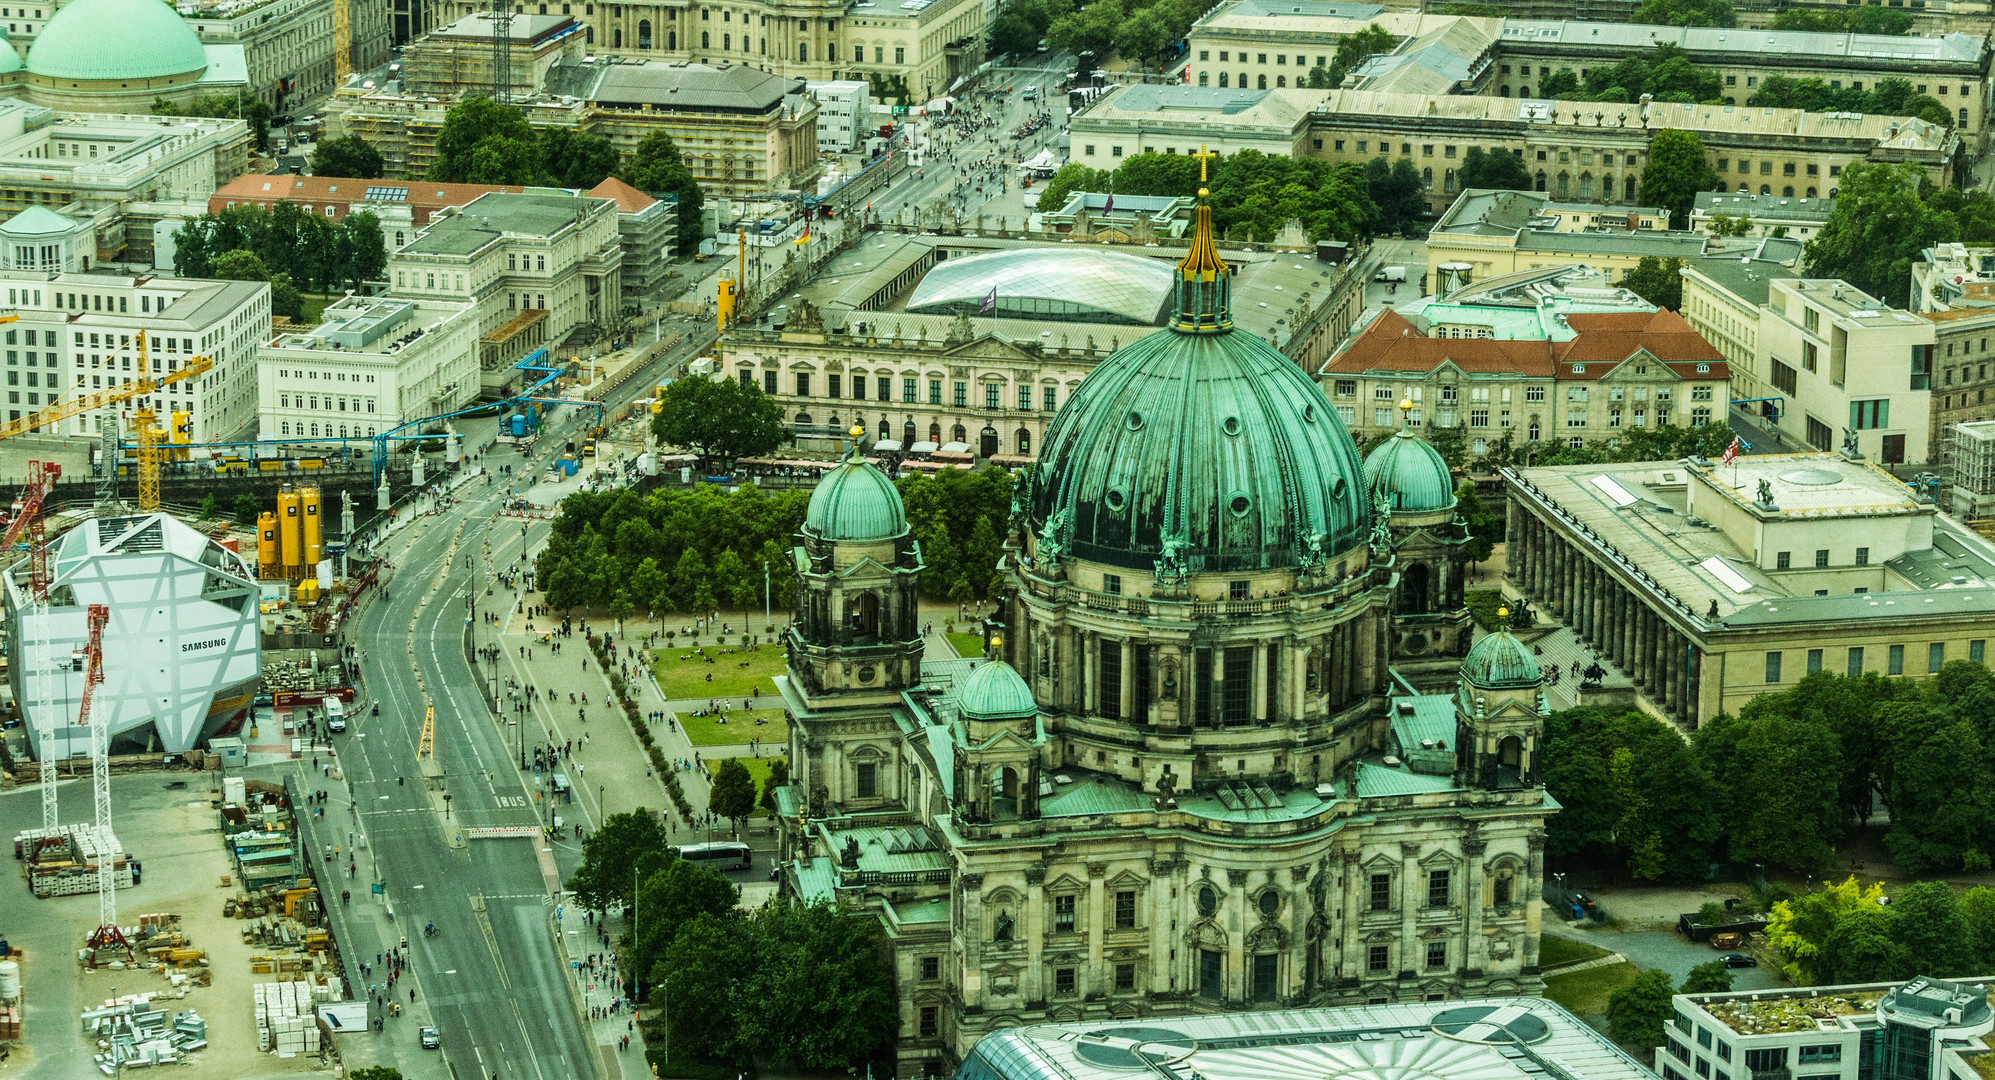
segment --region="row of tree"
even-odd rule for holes
[[[1566,68],[1542,78],[1535,96],[1567,100],[1636,103],[1643,94],[1652,95],[1656,102],[1721,103],[1721,79],[1717,72],[1695,65],[1681,46],[1667,42],[1657,44],[1651,52],[1628,57],[1615,64],[1588,68],[1583,77]]]
[[[1818,890],[1773,903],[1766,935],[1785,957],[1784,972],[1799,985],[1813,985],[1897,981],[1923,974],[1946,978],[1979,973],[1995,956],[1995,890],[1981,885],[1961,892],[1941,881],[1917,882],[1886,897],[1881,882],[1865,887],[1853,875],[1840,884],[1824,881]]]
[[[680,252],[690,253],[702,238],[701,217],[704,195],[675,143],[663,131],[647,135],[630,155],[620,155],[608,138],[564,129],[533,127],[519,109],[503,106],[483,96],[471,96],[451,108],[437,134],[435,155],[426,177],[432,181],[501,185],[545,185],[575,189],[590,189],[612,175],[649,194],[677,196]]]
[[[1353,162],[1332,162],[1306,157],[1270,156],[1249,148],[1209,163],[1217,172],[1209,182],[1215,227],[1224,236],[1263,242],[1272,241],[1289,218],[1300,220],[1312,239],[1356,240],[1377,230],[1380,216],[1365,168]],[[1200,160],[1190,155],[1142,154],[1132,156],[1111,172],[1076,163],[1066,165],[1041,189],[1040,206],[1057,208],[1075,191],[1108,192],[1131,195],[1184,195],[1200,189]],[[1413,173],[1413,185],[1417,192],[1420,178]]]
[[[663,1010],[673,1061],[741,1064],[753,1057],[783,1060],[803,1070],[842,1068],[875,1054],[894,1036],[898,1016],[885,938],[875,918],[850,916],[825,903],[773,902],[752,913],[738,909],[738,889],[707,866],[680,859],[649,811],[613,814],[584,843],[584,862],[567,884],[583,907],[599,912],[622,909],[632,928],[621,943],[622,969],[635,975],[633,993]]]
[[[272,313],[296,319],[303,313],[302,289],[322,293],[361,288],[365,282],[383,279],[388,255],[379,220],[371,210],[356,210],[338,222],[307,212],[292,202],[278,202],[267,208],[245,203],[190,219],[175,233],[174,267],[182,277],[267,281],[272,285]]]
[[[1954,660],[1930,680],[1886,679],[1872,672],[1856,677],[1817,672],[1781,693],[1768,694],[1703,725],[1687,744],[1672,728],[1642,713],[1575,709],[1553,715],[1546,727],[1545,783],[1565,808],[1548,826],[1548,850],[1556,860],[1612,868],[1634,880],[1698,881],[1715,862],[1730,861],[1808,873],[1827,865],[1880,797],[1891,821],[1885,842],[1900,870],[1910,874],[1987,870],[1995,847],[1995,718],[1995,676],[1979,663]]]
[[[1956,119],[1953,110],[1933,96],[1916,92],[1912,83],[1900,78],[1882,78],[1866,89],[1852,87],[1833,87],[1821,78],[1794,78],[1782,75],[1764,77],[1760,86],[1746,101],[1753,106],[1802,109],[1815,112],[1846,111],[1893,116],[1917,117],[1951,129]]]
[[[1776,15],[1773,29],[1817,32],[1904,35],[1911,33],[1914,22],[1912,13],[1902,9],[1867,3],[1838,9],[1791,8]],[[1630,21],[1638,23],[1684,26],[1734,27],[1738,25],[1736,14],[1729,0],[1644,0]]]

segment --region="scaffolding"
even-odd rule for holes
[[[1942,465],[1945,477],[1951,488],[1952,510],[1955,515],[1971,522],[1995,517],[1995,421],[1950,424],[1946,430],[1942,448]]]

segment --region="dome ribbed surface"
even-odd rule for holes
[[[862,462],[846,462],[825,475],[813,491],[808,504],[804,529],[827,540],[883,540],[898,537],[907,529],[902,501],[892,481],[876,467]]]
[[[156,0],[77,0],[56,12],[32,42],[26,65],[30,73],[56,79],[95,80],[138,80],[182,75],[205,70],[209,60],[196,32],[171,7]]]
[[[1433,447],[1407,430],[1403,429],[1374,449],[1365,460],[1363,467],[1368,491],[1384,485],[1392,509],[1412,512],[1445,510],[1456,506],[1451,474],[1443,458]]]
[[[1030,689],[1023,677],[1008,664],[997,660],[990,660],[978,665],[965,680],[957,695],[958,708],[965,717],[971,719],[1019,718],[1036,715],[1038,710]]]
[[[1505,629],[1499,629],[1476,642],[1461,665],[1460,673],[1463,680],[1480,689],[1511,689],[1535,687],[1542,683],[1542,673],[1532,652]]]
[[[1357,447],[1318,386],[1284,355],[1249,333],[1185,333],[1174,329],[1146,336],[1113,354],[1086,377],[1048,429],[1032,479],[1029,516],[1036,531],[1058,515],[1067,515],[1061,537],[1073,557],[1151,571],[1169,537],[1182,539],[1188,573],[1297,567],[1301,547],[1320,534],[1320,550],[1330,557],[1361,540],[1369,524]]]

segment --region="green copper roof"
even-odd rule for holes
[[[1017,671],[1003,661],[989,660],[979,665],[963,683],[956,695],[958,707],[966,718],[977,719],[1019,718],[1037,715],[1038,709],[1029,686]]]
[[[1402,429],[1374,450],[1364,461],[1363,468],[1368,490],[1384,485],[1392,510],[1437,511],[1453,508],[1456,504],[1450,471],[1438,451],[1407,429]]]
[[[208,66],[207,54],[196,33],[170,6],[157,0],[77,0],[58,10],[37,35],[29,51],[27,66],[30,73],[58,79],[93,80],[141,80],[200,72]]]
[[[6,47],[0,50],[0,74],[10,73],[20,70],[24,65],[19,53],[12,45],[3,28],[0,28],[0,42],[6,42]]]
[[[1029,513],[1034,531],[1048,532],[1075,557],[1151,571],[1171,538],[1180,540],[1187,573],[1252,570],[1298,566],[1311,546],[1330,556],[1361,540],[1369,524],[1359,456],[1350,436],[1318,386],[1291,360],[1251,334],[1208,330],[1192,334],[1175,328],[1138,339],[1095,367],[1058,413],[1043,439],[1040,461],[1032,472]]]
[[[1460,669],[1461,678],[1472,686],[1482,689],[1512,689],[1536,687],[1542,683],[1542,673],[1532,652],[1505,629],[1499,629],[1478,640],[1470,650]]]
[[[827,540],[883,540],[900,536],[907,528],[902,502],[891,480],[880,470],[864,462],[848,461],[826,474],[815,488],[809,501],[804,529]]]

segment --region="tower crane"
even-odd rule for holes
[[[77,725],[90,728],[95,814],[100,847],[97,853],[98,885],[100,920],[88,943],[93,950],[109,947],[123,948],[129,956],[131,949],[116,921],[115,854],[108,844],[113,834],[110,800],[110,776],[108,763],[109,719],[101,716],[93,725],[90,716],[95,687],[104,681],[103,669],[102,636],[109,617],[108,605],[92,604],[87,609],[86,663]]]
[[[34,657],[29,671],[37,677],[37,722],[42,758],[41,780],[44,835],[53,835],[57,825],[57,804],[54,769],[48,767],[54,739],[53,662],[50,654],[48,601],[50,584],[47,549],[43,532],[42,507],[47,494],[61,474],[60,463],[30,460],[28,481],[18,508],[0,540],[0,550],[11,550],[25,532],[29,546],[30,584],[29,594],[36,624]]]

